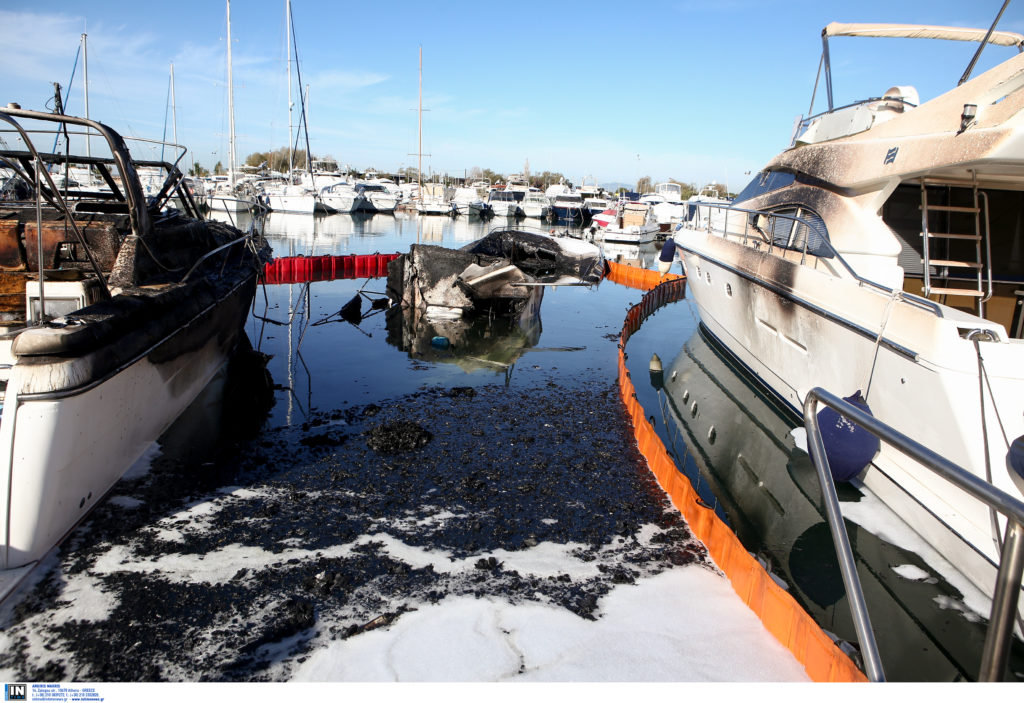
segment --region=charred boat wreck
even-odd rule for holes
[[[393,304],[434,317],[458,318],[468,313],[517,314],[536,300],[546,286],[595,284],[603,278],[605,265],[601,249],[595,245],[568,237],[554,237],[546,233],[519,228],[493,229],[488,235],[457,250],[429,245],[413,245],[408,253],[389,263],[388,294]]]
[[[111,128],[89,119],[23,110],[14,104],[0,110],[0,165],[20,182],[0,204],[0,381],[3,407],[0,419],[0,569],[14,569],[39,559],[72,529],[195,398],[225,364],[239,342],[267,247],[250,233],[200,218],[178,168],[173,163],[133,161],[125,140]],[[138,169],[158,168],[166,175],[157,196],[145,199]],[[48,141],[70,153],[42,152],[35,147]],[[178,197],[186,210],[161,209],[172,197]],[[88,156],[71,156],[72,146],[84,146]],[[104,156],[91,155],[102,142]]]

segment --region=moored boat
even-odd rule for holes
[[[93,120],[8,107],[0,109],[5,144],[0,157],[26,186],[21,197],[4,201],[0,214],[2,263],[0,304],[3,407],[0,423],[0,505],[0,568],[11,569],[37,561],[91,510],[130,466],[159,437],[226,363],[240,341],[265,251],[252,236],[223,223],[202,220],[177,168],[165,163],[166,181],[154,199],[145,198],[137,173],[144,164],[132,160],[125,142],[117,132]],[[67,128],[87,128],[106,143],[108,156],[96,154],[96,137],[89,157],[38,151],[37,147]],[[45,167],[61,168],[76,164],[90,168],[118,188],[60,190]],[[160,208],[172,192],[184,201],[184,210]]]
[[[1018,55],[920,105],[914,89],[896,85],[880,96],[842,107],[833,106],[827,41],[834,36],[927,37],[1024,47],[1024,36],[1007,32],[900,25],[831,24],[822,31],[829,110],[802,121],[791,146],[773,159],[731,203],[698,203],[675,235],[704,329],[798,415],[811,388],[820,387],[842,397],[862,396],[875,417],[1018,501],[1024,481],[1020,445],[1024,443],[1024,361],[1019,300],[1024,268],[1018,255],[1022,240],[1018,224],[1024,189],[1024,55]],[[990,509],[883,442],[873,461],[854,478],[878,495],[983,592],[992,594],[1004,528]]]
[[[610,221],[604,220],[605,214],[601,212],[595,220],[595,224],[607,221],[606,225],[592,227],[592,233],[595,240],[600,241],[627,244],[642,244],[652,242],[660,229],[650,204],[642,202],[627,202],[620,205]]]

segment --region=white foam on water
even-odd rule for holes
[[[679,567],[631,585],[619,585],[600,600],[597,621],[586,620],[558,607],[532,603],[515,605],[492,598],[453,597],[402,616],[390,626],[326,644],[297,666],[291,680],[302,681],[807,681],[806,673],[788,650],[778,643],[737,597],[725,579],[700,566]]]

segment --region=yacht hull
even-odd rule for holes
[[[808,390],[818,386],[844,397],[860,389],[876,417],[985,480],[987,443],[992,484],[1013,495],[1019,494],[1004,465],[1007,448],[999,423],[1011,440],[1024,432],[1024,378],[1024,345],[1002,342],[980,343],[995,402],[989,397],[983,419],[979,398],[978,361],[974,343],[962,337],[957,319],[940,317],[925,307],[898,300],[849,279],[837,278],[823,263],[819,269],[780,256],[698,231],[682,230],[675,237],[704,327],[753,375],[800,417]],[[859,480],[898,511],[902,517],[986,595],[992,594],[997,558],[988,508],[885,444]]]
[[[227,361],[239,341],[255,289],[254,273],[183,325],[167,331],[166,336],[107,376],[55,392],[40,392],[41,378],[66,379],[70,377],[87,378],[95,358],[108,352],[104,347],[72,361],[15,365],[8,385],[0,428],[0,458],[6,475],[0,485],[0,505],[4,505],[7,518],[0,523],[0,568],[11,569],[39,559],[81,521],[153,442],[177,419]]]

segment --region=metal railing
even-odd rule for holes
[[[894,429],[863,410],[816,386],[809,392],[804,403],[804,418],[810,452],[822,487],[823,499],[852,613],[868,677],[874,681],[884,681],[884,674],[851,547],[844,523],[817,418],[817,409],[820,402],[870,432],[881,440],[1006,517],[1007,523],[1001,553],[991,614],[978,677],[979,681],[1002,681],[1007,664],[1024,569],[1024,503],[1004,492]]]
[[[694,219],[682,222],[677,228],[703,230],[726,239],[734,237],[742,240],[747,246],[752,238],[755,242],[768,244],[768,254],[773,253],[775,248],[801,253],[800,265],[805,265],[808,253],[819,258],[835,259],[850,277],[863,286],[889,297],[894,295],[893,289],[860,276],[833,246],[819,224],[797,216],[778,212],[740,208],[728,204],[694,203],[696,218],[703,209],[708,211],[706,225],[694,226]],[[802,244],[796,247],[779,244],[768,232],[776,232],[778,220],[789,221],[795,238],[796,226],[805,227]],[[943,317],[940,306],[933,301],[901,291],[902,299],[912,305],[930,311],[938,317]],[[742,231],[729,231],[729,212],[742,213]],[[817,237],[817,247],[825,250],[825,254],[808,252],[808,245],[812,239],[807,232],[813,232]],[[724,217],[714,218],[710,213],[715,210],[725,212]],[[769,223],[766,228],[757,224],[761,217]],[[738,218],[733,218],[734,226]]]
[[[917,107],[917,105],[899,96],[884,96],[880,97],[871,97],[863,99],[838,107],[831,108],[822,112],[798,119],[794,128],[789,147],[795,146],[800,137],[812,123],[827,115],[856,108],[862,105],[879,103],[894,104],[904,109]]]

